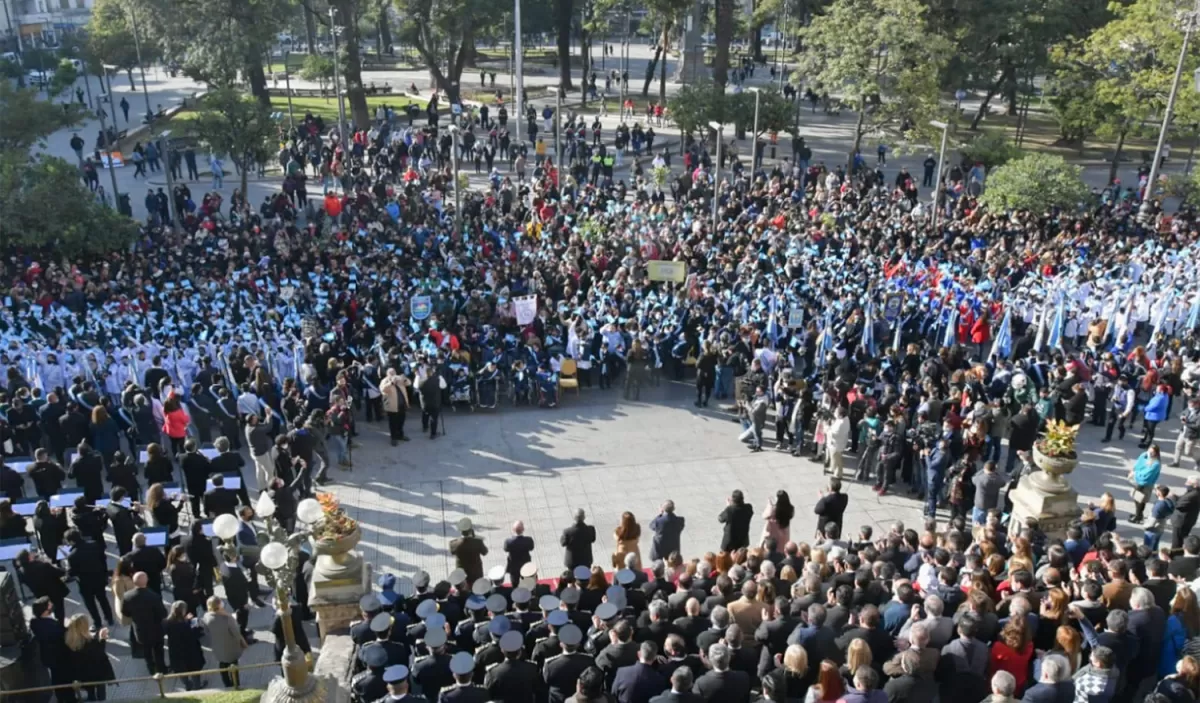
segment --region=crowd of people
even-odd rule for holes
[[[236,620],[257,597],[253,557],[219,554],[202,532],[205,518],[238,513],[254,540],[246,465],[289,521],[297,501],[350,468],[360,422],[386,421],[392,444],[408,440],[407,412],[420,407],[423,431],[438,437],[442,409],[453,402],[495,408],[501,401],[555,407],[562,382],[637,392],[645,382],[695,373],[698,406],[717,398],[735,406],[752,451],[763,450],[767,420],[774,417],[776,448],[818,457],[837,480],[871,481],[880,493],[902,487],[925,502],[929,519],[949,505],[949,530],[898,530],[881,541],[845,539],[840,519],[825,519],[812,546],[774,534],[754,549],[742,539],[713,556],[684,562],[670,549],[659,550],[644,600],[589,586],[594,567],[577,588],[607,598],[576,624],[589,641],[566,653],[662,670],[661,654],[692,662],[663,681],[744,671],[746,687],[777,701],[819,689],[817,700],[872,700],[879,688],[895,701],[969,681],[976,693],[1065,701],[1071,673],[1083,671],[1072,696],[1109,678],[1113,696],[1145,695],[1167,654],[1165,627],[1194,636],[1195,599],[1167,579],[1195,579],[1189,536],[1199,509],[1196,480],[1177,493],[1161,483],[1160,428],[1176,417],[1181,425],[1172,462],[1196,461],[1200,429],[1200,289],[1196,288],[1197,218],[1191,209],[1136,218],[1141,190],[1113,187],[1072,211],[1000,213],[977,204],[983,172],[971,163],[946,167],[938,226],[914,176],[857,159],[852,172],[817,161],[801,139],[778,163],[743,162],[732,148],[715,164],[710,145],[686,135],[677,154],[655,149],[652,126],[611,131],[567,115],[526,114],[528,145],[509,138],[507,112],[469,111],[447,120],[436,100],[404,121],[389,113],[342,141],[311,116],[283,137],[284,190],[261,204],[176,189],[176,211],[160,204],[132,248],[72,259],[51,249],[14,251],[0,262],[0,493],[0,537],[35,537],[19,565],[52,642],[88,627],[72,623],[59,633],[66,572],[87,585],[92,630],[109,620],[104,588],[121,589],[151,671],[164,670],[163,642],[190,637],[162,602],[162,574],[183,563],[180,586],[172,589],[192,634],[212,592],[214,570],[254,581],[229,609]],[[1064,539],[1049,539],[1037,525],[1004,525],[1004,489],[1033,468],[1029,452],[1048,422],[1100,425],[1115,443],[1140,426],[1142,455],[1129,474],[1143,545],[1117,538],[1114,500],[1083,511]],[[512,595],[463,561],[469,577],[432,593],[468,623],[483,622],[477,596]],[[737,589],[787,637],[759,639],[756,618],[730,623]],[[582,668],[576,700],[603,700],[621,667],[600,665],[601,681]],[[454,177],[454,158],[487,160],[489,181],[473,190]],[[1196,661],[1187,659],[1162,695],[1175,702],[1195,693]],[[500,631],[492,655],[521,662],[533,649]],[[168,528],[166,552],[145,545],[140,523]],[[663,637],[681,617],[720,634]],[[121,558],[115,571],[103,562],[106,525],[111,527]],[[100,630],[76,650],[95,660],[104,638]],[[405,652],[421,648],[405,628],[390,628]],[[545,156],[556,129],[564,146],[561,165]],[[736,696],[695,685],[704,700],[741,700]],[[479,641],[453,639],[461,652],[490,644],[481,627]],[[308,170],[321,179],[322,199],[308,198]],[[667,599],[666,616],[654,596],[677,590],[697,598]],[[682,264],[683,277],[660,273],[665,262]],[[180,661],[194,661],[195,646],[179,644]],[[554,586],[561,603],[572,577]]]

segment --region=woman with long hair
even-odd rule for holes
[[[13,511],[11,501],[6,498],[0,498],[0,539],[25,538],[27,531],[27,521],[25,517]],[[53,560],[55,555],[50,555]]]
[[[805,698],[806,703],[835,703],[845,694],[845,686],[837,664],[830,660],[825,660],[820,663],[816,678],[816,683],[810,687]]]
[[[1028,682],[1030,669],[1030,661],[1034,653],[1033,641],[1028,630],[1027,617],[1011,617],[1001,631],[998,640],[991,646],[988,671],[989,680],[997,671],[1006,671],[1014,676],[1016,683],[1016,692],[1022,692]]]
[[[132,619],[124,613],[124,606],[123,599],[126,593],[134,588],[133,576],[135,572],[131,560],[126,556],[122,556],[118,561],[111,580],[111,586],[114,603],[114,611],[117,622],[124,627],[130,627],[132,623]],[[135,657],[141,657],[141,644],[137,641],[135,632],[131,627],[129,632],[131,652]]]
[[[590,613],[603,602],[603,597],[609,585],[603,566],[593,565],[586,585],[581,584],[579,609]]]
[[[92,447],[103,456],[106,465],[110,464],[114,453],[121,449],[120,440],[120,429],[117,423],[109,414],[103,405],[96,405],[92,410],[89,430]]]
[[[1155,692],[1163,695],[1172,703],[1190,703],[1196,700],[1200,700],[1200,661],[1189,655],[1182,658],[1172,669],[1176,672],[1163,679],[1155,688]]]
[[[868,643],[864,639],[856,638],[850,642],[846,654],[846,664],[839,670],[845,682],[852,682],[855,674],[861,667],[872,667],[873,654]]]
[[[816,668],[809,666],[807,651],[801,644],[792,644],[787,647],[781,658],[785,695],[783,700],[790,701],[799,701],[805,698],[809,689],[816,680],[817,676]]]
[[[177,545],[170,548],[166,561],[167,566],[166,570],[171,582],[171,589],[176,601],[185,603],[190,614],[195,615],[199,606],[203,601],[203,595],[197,588],[197,577],[196,568],[189,559],[186,551],[183,546]]]
[[[795,514],[795,509],[786,490],[779,490],[773,497],[769,498],[767,507],[763,515],[765,521],[764,524],[761,544],[765,546],[765,542],[768,537],[775,539],[775,549],[780,552],[790,540],[790,523]]]
[[[168,499],[165,495],[165,490],[162,483],[154,483],[147,491],[145,507],[146,511],[146,521],[152,526],[164,526],[168,528],[168,535],[173,535],[179,528],[179,513],[183,498],[179,497]]]
[[[1178,590],[1170,604],[1170,615],[1168,619],[1158,669],[1159,678],[1176,672],[1176,664],[1183,655],[1188,641],[1200,635],[1200,606],[1194,591],[1190,588],[1183,588]]]
[[[625,569],[625,556],[632,553],[636,555],[636,568],[641,569],[641,559],[639,543],[641,528],[632,512],[627,511],[622,514],[619,525],[614,531],[614,537],[617,547],[613,555],[613,565],[615,569]]]
[[[1037,630],[1034,634],[1034,648],[1044,651],[1049,651],[1054,648],[1058,628],[1067,623],[1067,607],[1069,600],[1067,592],[1060,588],[1051,588],[1040,604]]]
[[[106,699],[106,687],[103,683],[115,679],[115,673],[105,650],[109,632],[107,628],[101,628],[96,635],[92,636],[89,619],[86,615],[78,614],[70,617],[66,622],[64,640],[65,647],[63,651],[66,661],[57,663],[59,667],[70,673],[70,678],[85,683],[80,689],[86,692],[89,701],[102,701]]]
[[[177,456],[183,453],[189,425],[191,424],[191,419],[187,412],[184,408],[180,396],[173,391],[165,400],[163,406],[163,422],[162,431],[169,439],[171,443],[172,454]]]
[[[161,445],[157,443],[150,443],[146,448],[147,458],[144,468],[144,475],[148,485],[159,483],[167,483],[175,481],[175,473],[174,466]]]
[[[194,619],[188,604],[180,599],[172,603],[167,619],[163,622],[164,632],[167,639],[170,669],[175,674],[186,674],[183,678],[185,690],[191,691],[205,687],[201,676],[190,673],[204,669],[205,658],[201,642],[203,631]]]

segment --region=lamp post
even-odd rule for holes
[[[560,138],[561,128],[562,90],[560,83],[548,86],[555,91],[555,96],[554,131],[554,164],[560,168],[562,164],[561,155],[561,142]]]
[[[340,76],[338,36],[342,28],[334,24],[335,8],[330,7],[328,11],[330,18],[330,27],[333,43],[333,50],[335,94],[338,108],[338,129],[339,139],[343,149],[348,149],[348,142],[345,129],[346,125],[345,108],[342,99]]]
[[[1196,0],[1193,10],[1185,15],[1185,30],[1180,53],[1173,78],[1171,88],[1166,105],[1153,159],[1148,176],[1146,187],[1139,210],[1139,218],[1145,223],[1150,214],[1154,189],[1170,123],[1173,117],[1174,107],[1178,95],[1184,64],[1187,58],[1190,43],[1197,21],[1200,17],[1200,0]],[[1200,90],[1200,76],[1197,76],[1197,86]]]
[[[290,87],[290,72],[289,68],[290,56],[290,49],[286,49],[283,55],[284,60],[285,88],[287,93],[289,129],[294,131],[294,116],[292,95]]]
[[[461,130],[458,125],[452,123],[449,128],[452,138],[452,157],[453,179],[455,210],[454,215],[455,230],[461,232],[461,207],[459,175],[459,135]]]
[[[144,67],[140,51],[140,39],[136,12],[134,7],[130,4],[131,27],[135,44],[135,49],[138,62],[146,105],[147,114],[146,119],[147,124],[152,121],[153,112],[151,106],[146,81]]]
[[[757,161],[758,155],[757,145],[760,101],[760,88],[752,86],[747,88],[754,93],[755,99],[755,105],[753,127],[751,138],[752,160],[752,173],[758,165]]]
[[[515,70],[514,109],[516,144],[521,143],[522,122],[524,118],[523,105],[523,64],[521,30],[521,0],[514,0],[514,58]]]
[[[716,160],[714,164],[713,192],[712,203],[712,225],[714,236],[717,228],[719,184],[722,158],[723,134],[723,124],[715,121],[711,121],[707,124],[716,132],[717,145],[716,152]]]
[[[115,165],[112,154],[113,140],[109,140],[109,134],[107,129],[106,112],[102,107],[97,111],[101,124],[102,132],[108,157],[108,170],[110,175],[112,191],[112,206],[114,211],[118,211],[119,198],[119,194],[115,172]],[[110,98],[109,103],[110,107],[115,107],[112,99],[111,84],[110,85],[109,94]],[[114,129],[116,119],[114,114]]]
[[[942,130],[942,135],[939,153],[937,172],[935,183],[935,193],[933,203],[934,212],[932,221],[935,234],[939,226],[940,208],[940,200],[942,192],[941,179],[942,174],[946,148],[948,131],[948,124],[940,121],[929,121],[930,126],[937,128]]]
[[[274,518],[276,507],[268,492],[263,491],[255,506],[256,513],[265,520],[268,541],[261,549],[259,563],[269,584],[274,590],[286,646],[281,662],[286,687],[283,691],[274,681],[264,696],[263,701],[319,699],[326,694],[316,684],[316,679],[310,677],[304,655],[296,644],[290,608],[291,592],[299,564],[299,545],[308,535],[308,530],[304,529],[291,534]],[[315,500],[309,497],[297,505],[297,519],[309,524],[319,521],[322,516],[321,505]],[[214,523],[214,533],[218,534],[218,526]]]

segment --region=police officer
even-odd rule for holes
[[[493,700],[499,703],[522,703],[541,698],[542,680],[535,665],[521,659],[524,643],[521,633],[511,629],[501,637],[499,645],[504,657],[503,661],[488,667],[483,685]]]
[[[537,601],[543,596],[552,592],[548,584],[539,584],[537,578],[538,573],[536,563],[531,561],[523,565],[520,570],[520,586],[530,591],[533,601]]]
[[[558,654],[560,650],[558,634],[563,626],[569,625],[569,620],[565,611],[561,610],[553,610],[547,617],[548,634],[536,641],[531,649],[530,659],[540,669],[550,657]]]
[[[491,583],[491,593],[502,595],[506,601],[511,599],[511,594],[515,587],[505,584],[506,572],[504,565],[496,565],[489,569],[487,575],[488,579]]]
[[[427,699],[422,696],[410,693],[409,670],[406,665],[391,665],[384,670],[383,677],[388,689],[388,695],[380,699],[381,703],[388,703],[402,700],[406,703],[428,703]]]
[[[647,601],[646,594],[640,589],[636,574],[632,569],[619,569],[615,575],[615,579],[620,586],[624,589],[627,606],[632,609],[635,614],[639,614],[647,609]]]
[[[592,657],[579,651],[579,647],[583,639],[582,631],[573,624],[567,624],[560,629],[557,635],[562,652],[546,659],[543,669],[543,679],[548,690],[548,703],[563,703],[576,692],[578,678],[583,671],[595,663]]]
[[[449,669],[451,657],[446,652],[447,635],[444,628],[435,629],[431,628],[426,633],[423,643],[430,654],[417,657],[412,668],[412,677],[419,692],[431,701],[437,700],[441,690],[454,682]]]
[[[387,695],[388,691],[386,683],[383,679],[383,674],[387,665],[388,655],[382,646],[375,644],[369,644],[361,649],[360,658],[366,666],[366,670],[354,676],[351,683],[351,688],[354,700],[358,703],[372,703]]]
[[[368,593],[361,597],[359,602],[361,618],[350,626],[350,634],[354,643],[360,646],[368,644],[375,640],[370,624],[375,615],[380,614],[382,607],[379,597],[372,593]]]
[[[616,622],[619,611],[618,606],[611,602],[606,602],[598,606],[593,614],[592,623],[586,638],[586,651],[594,656],[599,654],[609,643],[609,631],[612,625]]]
[[[577,626],[581,632],[587,631],[591,625],[591,619],[590,614],[579,609],[581,590],[575,587],[571,587],[560,592],[559,597],[571,623]]]
[[[475,634],[477,630],[485,628],[487,623],[486,604],[486,598],[472,594],[466,601],[465,606],[469,617],[459,622],[454,630],[454,639],[458,650],[474,654],[476,649]]]
[[[443,688],[438,699],[438,703],[487,703],[491,700],[487,690],[472,683],[472,678],[475,668],[474,658],[466,652],[459,652],[450,658],[449,668],[454,680],[453,685],[447,688]]]
[[[440,581],[433,587],[434,599],[438,606],[438,610],[453,627],[462,617],[463,609],[459,598],[451,593],[453,589],[450,581]],[[458,571],[451,574],[452,577],[458,575]]]
[[[388,666],[403,664],[407,666],[411,658],[411,648],[403,642],[397,641],[391,637],[394,620],[392,615],[381,612],[371,619],[370,627],[377,639],[378,644],[384,648],[388,656]]]
[[[400,597],[395,591],[396,584],[397,580],[395,575],[388,573],[381,576],[379,580],[381,591],[377,596],[384,611],[389,612],[394,612],[394,607]]]
[[[429,590],[430,578],[429,574],[423,570],[419,570],[413,575],[412,579],[414,590],[413,594],[405,598],[404,605],[405,612],[411,617],[415,617],[417,607],[422,601],[431,599],[435,596]]]
[[[508,621],[508,625],[504,630],[506,633],[512,626],[512,621],[506,616],[507,608],[507,601],[502,595],[496,594],[491,594],[486,601],[487,618],[493,621],[497,618],[502,618]],[[476,644],[481,646],[491,641],[490,630],[492,629],[490,625],[488,630],[481,630],[476,628],[474,639]]]
[[[490,641],[478,648],[475,653],[475,662],[474,683],[482,684],[489,667],[503,661],[503,656],[498,643],[502,636],[511,630],[511,621],[501,613],[491,619],[486,629],[478,628],[477,632],[481,629],[490,637]]]
[[[529,611],[529,604],[532,598],[531,592],[525,588],[519,587],[513,590],[512,598],[514,610],[508,614],[514,628],[524,635],[532,624],[539,619],[537,613]]]
[[[440,615],[439,610],[439,605],[435,600],[429,599],[421,602],[416,609],[415,615],[419,622],[408,626],[406,634],[408,641],[415,642],[424,638],[430,626],[428,620],[435,615]],[[445,621],[445,617],[438,617],[438,624],[444,625]]]
[[[526,632],[526,652],[531,654],[535,643],[549,636],[550,628],[547,619],[550,613],[558,609],[560,600],[552,595],[541,596],[538,603],[541,614],[540,619],[530,625]]]

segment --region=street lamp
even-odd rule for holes
[[[147,114],[146,119],[147,125],[152,121],[153,113],[148,92],[145,76],[144,66],[140,51],[140,38],[135,8],[130,4],[131,27],[135,44],[135,49],[138,62],[146,105]]]
[[[453,123],[448,127],[452,137],[452,148],[451,152],[453,169],[453,182],[455,206],[454,219],[455,229],[461,233],[461,208],[459,174],[459,159],[458,155],[460,127]]]
[[[747,88],[755,94],[755,105],[753,127],[751,138],[752,158],[752,166],[751,171],[753,172],[757,166],[757,160],[758,154],[757,145],[759,117],[760,95],[760,88],[752,86]]]
[[[1188,54],[1190,41],[1200,15],[1200,0],[1196,0],[1194,9],[1185,15],[1185,32],[1167,103],[1165,109],[1153,159],[1148,176],[1146,187],[1139,210],[1139,217],[1144,225],[1150,214],[1152,198],[1167,135],[1179,89],[1183,68]],[[1197,88],[1200,89],[1200,70],[1196,75]]]
[[[554,90],[555,94],[554,133],[554,164],[561,169],[562,165],[561,153],[561,142],[560,138],[562,119],[561,113],[562,109],[562,88],[560,84],[555,84],[548,87]]]
[[[348,151],[348,142],[345,129],[346,125],[345,109],[342,99],[340,76],[338,37],[343,28],[334,24],[335,8],[330,7],[328,11],[330,18],[330,27],[333,43],[333,53],[335,92],[338,108],[338,128],[339,140],[343,149]]]
[[[277,506],[265,490],[256,504],[257,513],[265,519],[267,542],[260,551],[259,562],[269,585],[274,589],[286,645],[281,662],[286,683],[286,691],[273,682],[263,701],[321,699],[327,695],[317,684],[317,679],[309,677],[305,656],[296,644],[290,608],[291,592],[299,565],[299,551],[301,542],[309,535],[309,529],[303,529],[291,534],[274,518]],[[321,518],[321,506],[316,500],[309,498],[298,503],[296,515],[300,520],[310,524]],[[214,521],[214,533],[219,529]]]
[[[718,195],[719,193],[719,179],[722,162],[723,124],[715,121],[711,121],[707,124],[716,132],[717,143],[716,154],[716,160],[714,164],[713,192],[712,201],[712,225],[714,236],[717,228]]]
[[[523,105],[523,64],[521,30],[521,0],[514,0],[514,58],[515,70],[514,109],[515,115],[516,141],[519,145],[521,141],[522,122],[524,118]]]
[[[937,120],[928,122],[930,126],[942,130],[942,135],[939,153],[937,173],[935,184],[935,193],[933,203],[934,212],[932,221],[935,234],[938,228],[940,212],[940,199],[942,192],[941,180],[946,149],[948,130],[948,124]]]

